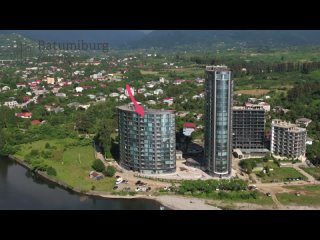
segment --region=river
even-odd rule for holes
[[[137,199],[109,199],[97,197],[86,196],[69,191],[55,184],[36,176],[26,169],[14,161],[6,157],[0,157],[0,210],[160,210],[160,203],[151,200]]]

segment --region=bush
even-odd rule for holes
[[[104,176],[111,177],[113,177],[116,172],[116,170],[113,166],[109,166],[102,172]]]
[[[33,149],[32,151],[31,149],[30,156],[38,156],[39,155],[39,151],[37,149]]]
[[[45,144],[45,148],[48,149],[50,148],[50,144],[48,142]]]
[[[96,188],[94,185],[92,185],[91,189],[93,192]]]
[[[51,176],[56,176],[57,174],[56,170],[54,170],[56,169],[52,167],[48,167],[47,170],[47,174]]]
[[[34,161],[33,163],[32,161],[33,170],[36,170],[44,172],[47,171],[48,167],[49,166],[42,161]]]
[[[42,151],[41,154],[43,158],[47,159],[52,157],[52,151]]]
[[[96,159],[93,164],[92,167],[93,169],[99,172],[103,172],[105,170],[105,166],[103,162],[101,160],[97,159]]]

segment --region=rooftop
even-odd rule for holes
[[[259,105],[250,105],[246,106],[233,106],[233,110],[264,110],[263,106]]]
[[[296,119],[296,121],[301,122],[310,122],[313,120],[306,118],[298,118],[300,119]]]
[[[285,128],[292,132],[303,132],[307,130],[305,128],[301,128],[297,126],[297,125],[290,122],[283,121],[279,119],[273,119],[272,122],[272,126],[278,127],[281,128]]]
[[[210,66],[206,66],[206,71],[230,71],[230,69],[225,65],[214,65]]]
[[[143,106],[145,113],[173,113],[176,111],[174,110],[157,109],[150,109],[145,105],[144,105],[139,102],[137,103],[142,106]],[[133,103],[129,103],[129,104],[116,107],[119,108],[117,109],[128,111],[134,112],[135,111],[135,107]]]

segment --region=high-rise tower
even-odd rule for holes
[[[118,107],[119,119],[119,132],[120,154],[120,165],[124,168],[146,174],[158,174],[175,172],[176,168],[176,150],[175,127],[175,114],[173,110],[153,110],[145,107],[145,115],[142,119],[135,111],[134,104],[130,104]]]
[[[205,163],[210,175],[215,176],[227,176],[231,174],[232,144],[232,113],[233,91],[233,83],[231,77],[231,72],[227,66],[207,66],[206,69],[205,94],[205,147],[204,151],[205,155]]]

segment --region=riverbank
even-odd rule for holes
[[[112,193],[104,192],[96,192],[94,191],[84,192],[52,177],[43,172],[36,171],[34,173],[46,180],[56,184],[65,189],[71,191],[87,196],[92,196],[113,199],[139,199],[152,200],[157,202],[163,206],[169,209],[176,210],[221,210],[218,208],[207,204],[206,200],[195,198],[186,197],[180,196],[162,195],[158,196],[148,195],[122,196],[118,195],[113,195]],[[32,167],[28,164],[22,160],[14,156],[10,155],[8,157],[16,162],[28,170],[32,171]]]

